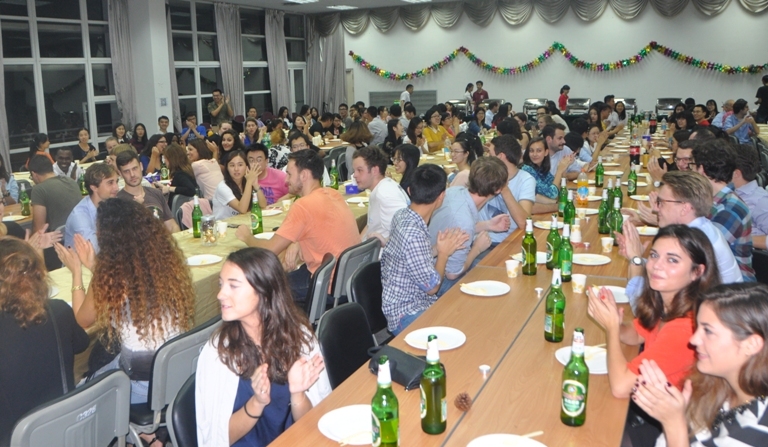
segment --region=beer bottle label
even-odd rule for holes
[[[251,226],[252,230],[257,230],[260,226],[259,220],[257,215],[256,214],[252,214],[251,217]]]
[[[427,416],[426,399],[426,395],[423,386],[420,386],[420,393],[421,397],[420,404],[420,415],[421,419],[423,419]]]
[[[548,240],[547,245],[547,249],[546,253],[547,255],[546,259],[548,263],[549,262],[551,261],[553,257],[554,249],[551,243]]]
[[[546,333],[553,333],[553,316],[549,314],[545,314],[545,325],[544,329]]]
[[[632,179],[629,179],[628,184],[628,191],[636,191],[636,181]]]
[[[441,422],[446,422],[447,418],[447,401],[445,397],[444,396],[441,400]]]
[[[562,275],[564,276],[571,275],[572,267],[572,262],[567,260],[563,260],[562,263]]]
[[[380,423],[375,413],[372,412],[372,446],[377,447],[381,445],[381,428]]]
[[[561,404],[563,412],[570,417],[574,417],[578,416],[584,412],[585,408],[586,387],[581,383],[577,381],[568,379],[563,382],[562,391],[562,404]]]
[[[525,245],[523,243],[522,250],[522,260],[523,264],[526,264],[527,262],[527,253]]]

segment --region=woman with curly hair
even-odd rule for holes
[[[143,403],[147,401],[148,385],[154,353],[163,343],[190,328],[194,311],[194,292],[190,272],[184,256],[173,237],[145,206],[136,202],[115,198],[101,202],[97,212],[97,235],[100,251],[95,255],[92,245],[79,235],[75,235],[75,248],[66,248],[60,244],[55,245],[56,251],[64,264],[72,273],[72,308],[79,325],[85,328],[95,325],[106,329],[100,337],[105,347],[120,346],[120,352],[115,359],[96,373],[122,368],[132,380],[131,403]],[[83,286],[82,270],[83,266],[93,273],[87,293]]]
[[[278,257],[269,251],[259,248],[245,248],[230,254],[223,266],[219,277],[220,289],[217,297],[221,305],[223,324],[204,346],[199,358],[196,376],[196,397],[197,435],[199,444],[214,447],[267,445],[315,406],[332,391],[319,347],[307,318],[294,304],[286,275]]]
[[[74,389],[74,355],[84,351],[88,346],[89,340],[84,330],[76,323],[72,309],[66,302],[56,299],[49,299],[49,286],[46,279],[47,273],[43,259],[28,242],[9,236],[0,237],[0,358],[4,359],[0,365],[0,445],[8,445],[13,428],[18,419],[33,408],[62,395],[67,391]],[[63,368],[66,374],[66,391],[62,382],[61,372]],[[58,357],[60,345],[62,358]]]

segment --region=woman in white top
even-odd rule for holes
[[[224,179],[221,169],[216,156],[210,149],[208,145],[201,139],[193,139],[187,143],[187,156],[191,164],[195,178],[203,198],[212,201],[217,187]],[[216,144],[212,142],[212,147],[219,149]]]
[[[258,178],[261,173],[261,169],[258,165],[251,169],[247,163],[247,158],[244,152],[240,150],[230,152],[227,156],[223,182],[218,183],[213,200],[213,212],[217,220],[223,219],[248,212],[252,205],[252,192],[257,191],[260,206],[265,209],[268,201],[259,187]]]
[[[695,347],[697,360],[695,369],[681,391],[669,383],[662,370],[652,361],[643,361],[632,398],[647,413],[662,423],[664,432],[655,445],[672,447],[735,446],[768,446],[768,423],[766,416],[768,389],[768,345],[765,340],[768,335],[768,286],[757,283],[737,283],[718,286],[703,293],[697,302],[697,327],[689,343]]]
[[[220,289],[217,297],[221,305],[223,323],[204,347],[198,360],[195,395],[198,444],[210,447],[246,446],[266,446],[315,406],[332,391],[318,345],[306,316],[294,304],[285,272],[277,256],[267,250],[259,248],[245,248],[230,254],[223,266],[219,277]]]
[[[472,92],[474,88],[474,84],[468,83],[465,88],[464,97],[465,102],[466,106],[466,113],[469,114],[473,113],[474,109],[474,104],[472,96]]]

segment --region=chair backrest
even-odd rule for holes
[[[328,289],[336,260],[332,254],[326,253],[321,264],[312,276],[306,299],[306,305],[305,309],[310,322],[313,326],[325,311],[327,301]]]
[[[197,447],[196,417],[195,394],[195,374],[192,374],[187,380],[169,405],[166,413],[166,417],[168,421],[167,426],[171,441],[174,447]]]
[[[332,165],[332,161],[336,159],[337,168],[339,164],[338,158],[338,154],[346,152],[346,145],[344,146],[338,146],[331,149],[327,154],[323,161],[324,161],[327,170],[330,171]]]
[[[752,256],[752,264],[755,271],[757,281],[764,284],[768,284],[768,251],[757,249],[753,249]]]
[[[379,239],[373,237],[347,249],[341,253],[335,270],[332,292],[335,301],[334,306],[338,303],[338,299],[344,296],[350,296],[346,286],[349,280],[358,268],[371,262],[378,260],[381,247]]]
[[[349,177],[346,160],[345,159],[343,154],[339,159],[340,160],[337,164],[339,175],[338,181],[343,182],[347,181]],[[343,189],[343,185],[339,185],[342,187]]]
[[[184,203],[192,201],[194,197],[178,194],[176,194],[173,199],[171,209],[172,215],[176,217],[178,211]]]
[[[369,360],[368,350],[375,345],[371,331],[366,319],[365,313],[360,305],[356,303],[345,303],[334,308],[323,314],[318,324],[317,331],[317,337],[323,356],[330,383],[334,389],[344,381],[362,365]]]
[[[373,333],[376,333],[387,328],[387,321],[382,310],[382,294],[381,271],[381,262],[375,261],[359,268],[352,276],[350,282],[350,301],[357,303],[362,307],[365,312],[368,323]]]
[[[181,230],[186,230],[187,228],[183,223],[183,210],[180,206],[176,211],[174,215],[176,222]]]
[[[129,419],[131,383],[127,375],[122,370],[114,370],[59,398],[35,408],[18,421],[12,433],[10,447],[39,447],[55,445],[70,447],[103,447],[109,445],[114,438],[118,437],[118,445],[125,446],[125,437],[129,431]]]
[[[158,412],[167,406],[176,395],[188,377],[196,371],[198,357],[203,346],[210,338],[214,330],[221,325],[221,317],[217,316],[199,326],[164,343],[155,353],[152,365],[152,376],[149,384],[148,403],[153,411]]]

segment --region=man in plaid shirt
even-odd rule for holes
[[[729,142],[723,139],[708,139],[696,144],[693,150],[693,157],[696,170],[710,181],[714,194],[711,221],[722,233],[729,245],[738,264],[745,282],[756,281],[755,274],[752,264],[752,219],[750,211],[746,204],[734,193],[734,188],[731,184],[733,173],[736,168],[736,150],[741,150],[731,146]]]
[[[382,310],[387,319],[390,332],[397,335],[438,299],[437,293],[443,280],[448,259],[456,250],[464,247],[468,242],[468,234],[456,228],[441,231],[435,244],[436,260],[433,259],[433,250],[427,225],[433,214],[442,204],[445,194],[447,178],[442,168],[432,164],[425,164],[415,169],[409,189],[411,201],[410,206],[397,211],[392,219],[390,238],[382,253],[381,261],[382,301]]]

